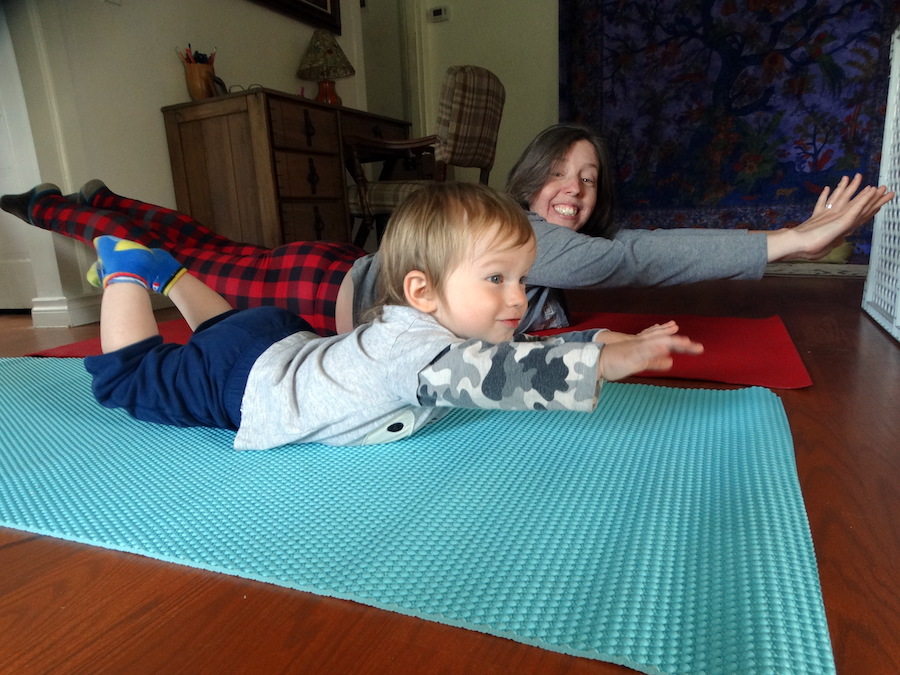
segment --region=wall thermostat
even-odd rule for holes
[[[428,18],[430,22],[440,22],[449,20],[449,6],[438,6],[440,7],[435,7],[428,10]]]

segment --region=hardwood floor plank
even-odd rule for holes
[[[89,324],[83,326],[64,328],[34,328],[30,314],[17,312],[0,312],[0,357],[17,357],[97,337],[99,336],[99,323]],[[173,308],[167,308],[156,311],[157,322],[161,322],[177,318],[181,315]]]

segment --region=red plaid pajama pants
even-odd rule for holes
[[[110,235],[137,242],[149,247],[166,249],[194,275],[216,291],[238,309],[272,305],[284,308],[303,318],[321,335],[335,335],[335,307],[340,284],[355,260],[365,255],[365,251],[346,243],[316,241],[308,242],[292,242],[273,249],[235,242],[213,232],[188,216],[171,210],[119,196],[104,187],[93,195],[90,205],[82,205],[56,195],[47,195],[34,201],[30,215],[35,225],[90,244],[96,236]]]

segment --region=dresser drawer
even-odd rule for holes
[[[335,110],[322,109],[307,105],[302,105],[295,102],[269,97],[269,114],[273,148],[279,148],[328,152],[336,152],[340,151],[338,124],[338,116]]]
[[[281,207],[283,242],[319,240],[349,241],[348,222],[343,202],[324,202],[320,203],[298,202],[282,202]]]
[[[284,151],[275,151],[274,159],[277,186],[279,198],[302,198],[319,197],[344,199],[344,190],[341,158],[336,155],[321,155]]]

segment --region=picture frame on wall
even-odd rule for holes
[[[304,23],[321,28],[325,28],[339,35],[341,35],[340,0],[253,0],[257,3],[271,8],[299,20]]]

